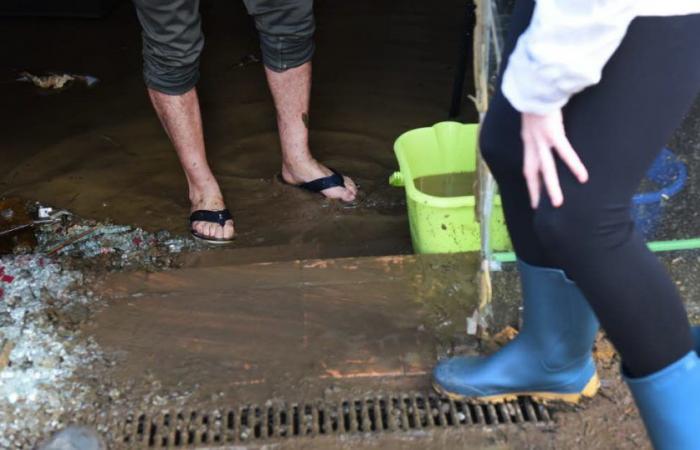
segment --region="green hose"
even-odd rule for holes
[[[658,241],[647,243],[650,250],[654,252],[662,252],[682,250],[700,249],[700,238],[693,238],[691,239],[672,240],[664,241]],[[492,255],[493,259],[498,262],[516,262],[516,255],[512,252],[494,252]]]

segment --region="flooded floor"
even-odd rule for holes
[[[313,246],[331,242],[340,249],[334,256],[410,253],[403,190],[388,186],[388,177],[397,167],[392,148],[394,139],[406,130],[446,120],[462,28],[464,2],[453,0],[431,4],[407,1],[317,2],[318,25],[311,112],[311,147],[319,159],[353,177],[361,186],[362,196],[358,206],[349,210],[316,196],[281,186],[273,180],[281,168],[274,110],[260,63],[238,64],[250,54],[259,54],[257,36],[241,1],[202,1],[203,27],[208,41],[202,59],[202,78],[199,87],[209,159],[238,225],[237,248],[295,245],[313,256]],[[184,178],[175,155],[148,102],[140,71],[140,33],[130,2],[122,2],[106,20],[0,19],[0,34],[10,57],[0,62],[0,97],[14,108],[0,111],[4,151],[0,166],[0,194],[11,193],[69,208],[79,215],[185,234],[189,208]],[[14,81],[20,71],[54,71],[91,74],[101,81],[92,89],[77,84],[64,92],[48,94],[29,84]],[[463,119],[474,119],[474,112],[467,104]]]

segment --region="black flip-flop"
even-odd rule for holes
[[[219,224],[223,228],[227,221],[233,219],[228,209],[214,211],[210,210],[198,210],[193,212],[189,217],[190,227],[190,232],[194,238],[207,243],[221,245],[233,242],[233,237],[228,239],[211,237],[203,235],[195,231],[192,227],[193,222],[200,221]]]
[[[327,189],[335,187],[341,187],[345,188],[345,182],[342,174],[334,169],[328,168],[332,171],[332,175],[307,182],[299,184],[291,184],[286,181],[281,174],[278,174],[278,180],[283,184],[304,190],[315,193],[320,193]]]

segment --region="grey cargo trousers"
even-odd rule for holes
[[[180,95],[193,88],[199,77],[199,60],[204,44],[198,0],[134,0],[138,18],[143,28],[143,69],[144,79],[148,87],[169,95]],[[313,35],[315,28],[313,9],[313,0],[243,0],[249,14],[254,17],[256,27],[259,33],[263,64],[270,69],[279,72],[302,65],[311,59],[314,51]]]

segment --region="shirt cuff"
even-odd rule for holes
[[[535,64],[528,58],[524,46],[519,41],[509,60],[503,76],[501,89],[504,95],[514,108],[522,113],[529,113],[545,115],[562,108],[569,100],[570,94],[559,89],[556,82],[557,74],[549,74],[547,69]]]

